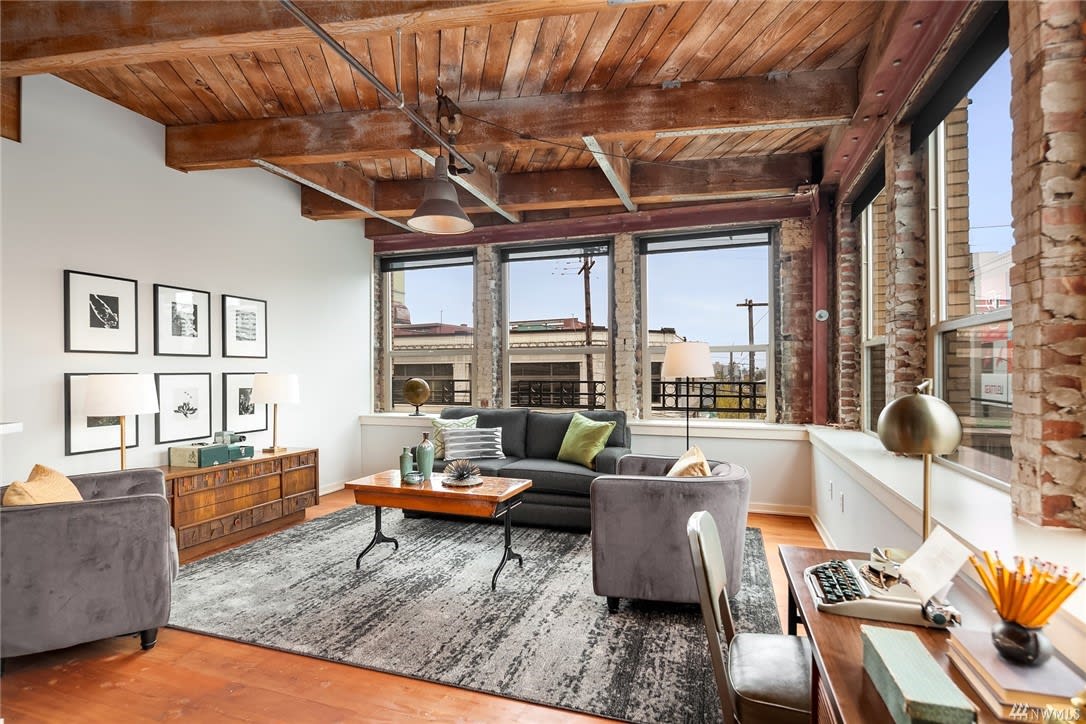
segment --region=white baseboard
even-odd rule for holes
[[[811,508],[808,506],[792,505],[787,505],[771,503],[761,503],[751,502],[748,507],[748,512],[799,517],[811,518]]]
[[[325,495],[336,492],[345,488],[344,482],[338,482],[336,483],[332,483],[325,486],[321,486],[319,491],[321,495]]]
[[[816,514],[812,514],[810,517],[817,531],[822,538],[827,548],[832,549],[836,549],[837,547],[832,538],[827,528],[822,523]]]

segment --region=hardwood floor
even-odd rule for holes
[[[185,719],[190,721],[395,722],[427,720],[489,722],[602,722],[607,720],[484,694],[166,628],[160,631],[156,649],[140,652],[138,637],[115,638],[56,651],[8,660],[0,686],[0,714],[7,722],[125,722]],[[822,546],[822,541],[811,522],[804,518],[751,514],[748,524],[762,529],[781,618],[784,622],[787,587],[777,551],[779,544]],[[324,515],[354,503],[348,490],[322,496],[320,505],[308,511],[309,517]]]

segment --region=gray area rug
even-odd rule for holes
[[[617,614],[608,614],[605,601],[592,592],[590,539],[587,535],[532,528],[514,528],[513,548],[525,557],[524,568],[508,563],[492,593],[489,582],[502,552],[502,526],[421,518],[404,519],[399,511],[384,511],[384,533],[400,540],[398,553],[390,543],[376,546],[355,571],[355,557],[373,535],[373,507],[352,506],[257,541],[184,566],[174,586],[170,626],[373,669],[621,719],[648,722],[719,722],[721,716],[699,607],[625,601]],[[759,529],[747,528],[742,592],[731,602],[740,631],[781,632]]]

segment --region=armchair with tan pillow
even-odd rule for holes
[[[594,592],[607,598],[608,609],[615,611],[621,598],[688,603],[699,602],[698,588],[690,569],[686,523],[694,512],[707,509],[719,523],[720,535],[727,568],[729,595],[739,593],[751,481],[746,469],[736,464],[707,462],[696,448],[680,458],[634,454],[625,455],[618,461],[616,474],[596,477],[590,490]]]

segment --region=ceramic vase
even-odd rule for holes
[[[422,440],[416,448],[416,457],[419,471],[424,480],[430,480],[435,456],[435,448],[434,443],[429,440],[430,432],[424,432]]]
[[[411,472],[413,463],[413,457],[409,447],[404,447],[402,453],[399,458],[401,479],[407,476],[407,474]]]
[[[992,627],[991,633],[994,646],[1003,658],[1020,665],[1031,666],[1038,666],[1050,658],[1053,652],[1052,644],[1041,628],[1026,627],[1012,621],[1001,620]]]

